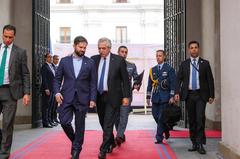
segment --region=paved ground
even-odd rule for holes
[[[217,147],[218,149],[218,143],[221,139],[209,139],[207,140],[207,144],[205,147],[207,151],[207,155],[201,155],[196,152],[188,152],[187,150],[191,145],[189,139],[173,139],[169,138],[168,142],[176,154],[178,159],[223,159],[218,152]],[[19,130],[14,131],[14,137],[12,149],[12,152],[26,145],[42,135],[43,134],[49,131],[57,130],[61,130],[61,126],[58,126],[54,128],[43,128]],[[143,115],[134,113],[130,115],[129,122],[127,129],[130,130],[151,130],[155,129],[156,125],[151,115]],[[96,114],[88,114],[86,120],[86,130],[101,130],[101,128],[98,121],[98,118]],[[176,127],[173,129],[181,129],[183,128]]]

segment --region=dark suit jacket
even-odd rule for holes
[[[78,93],[77,94],[80,104],[84,106],[88,106],[90,101],[95,101],[96,103],[97,87],[97,74],[95,65],[93,60],[85,56],[83,56],[81,69],[77,78],[75,77],[73,64],[73,60],[72,56],[69,56],[62,58],[58,67],[54,81],[53,90],[54,88],[54,95],[57,93],[61,93],[63,96],[63,107],[66,103],[68,104],[72,102],[76,91]]]
[[[210,65],[208,61],[201,58],[200,57],[198,62],[199,66],[199,76],[200,92],[202,99],[207,102],[211,96],[212,99],[213,97],[214,99],[214,81]],[[190,59],[186,59],[188,60],[183,61],[180,66],[177,75],[176,86],[175,90],[175,94],[179,94],[180,92],[181,100],[186,100],[186,99],[188,95],[189,84],[190,70],[190,65],[191,60]]]
[[[42,80],[42,84],[41,87],[42,91],[45,91],[46,89],[50,90],[51,94],[53,90],[53,85],[54,75],[52,71],[47,63],[44,63],[44,64],[41,69]]]
[[[22,49],[19,47],[13,44],[9,62],[9,74],[10,90],[12,97],[16,100],[17,100],[23,97],[24,94],[30,94],[30,75],[29,70],[27,64],[27,57],[26,50]],[[1,43],[0,45],[1,47]]]
[[[120,106],[122,102],[122,98],[129,98],[130,96],[130,86],[127,69],[126,68],[126,61],[121,57],[117,55],[110,53],[110,57],[109,70],[107,83],[108,87],[109,101],[114,107],[116,106]],[[100,55],[96,55],[91,57],[95,62],[96,66],[97,71],[98,69],[99,63],[101,58]]]

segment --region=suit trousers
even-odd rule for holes
[[[13,129],[15,117],[17,106],[17,100],[13,99],[9,88],[1,88],[0,86],[0,112],[3,116],[2,121],[2,130],[0,130],[0,134],[2,134],[2,136],[0,136],[0,144],[1,142],[0,149],[0,158],[3,159],[7,158],[9,157],[12,143],[13,133]]]
[[[51,93],[50,95],[46,95],[45,91],[43,91],[42,94],[42,124],[44,125],[48,125],[50,123],[49,119],[50,109],[51,99],[50,101],[51,97]]]
[[[164,122],[163,124],[163,110],[168,106],[168,102],[167,104],[166,102],[162,104],[160,103],[153,103],[152,106],[152,114],[156,123],[157,123],[157,127],[156,138],[157,141],[162,141],[164,137],[163,136],[163,132],[168,131],[169,131],[167,126]]]
[[[123,104],[120,108],[120,110],[117,114],[116,120],[115,122],[115,126],[117,131],[117,135],[115,136],[119,137],[124,138],[124,133],[126,129],[128,121],[129,114],[131,109],[129,108],[131,108],[131,104],[132,98],[129,98],[129,105],[127,106],[123,106]]]
[[[88,108],[88,106],[84,106],[79,103],[76,93],[72,103],[70,104],[61,105],[62,108],[60,108],[59,115],[60,123],[65,133],[72,143],[72,151],[75,151],[80,152],[82,149],[82,145],[84,141],[85,123],[85,119]],[[71,123],[73,119],[73,115],[75,115],[75,132],[74,130]]]
[[[188,96],[186,100],[186,108],[187,106],[189,124],[190,138],[193,144],[206,144],[205,131],[205,114],[206,102],[201,98],[200,91],[189,91],[188,94]]]
[[[97,101],[97,111],[101,127],[102,127],[103,133],[103,141],[100,147],[100,151],[104,153],[106,153],[110,146],[114,143],[114,139],[113,128],[116,117],[120,106],[114,106],[108,101],[110,100],[107,92],[104,92],[102,95],[98,94]]]

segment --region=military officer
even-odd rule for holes
[[[119,146],[126,140],[124,132],[125,132],[127,126],[129,113],[131,108],[132,94],[132,79],[135,83],[135,81],[138,77],[137,69],[135,64],[131,62],[127,61],[126,60],[128,74],[130,83],[130,92],[129,105],[127,106],[121,106],[115,122],[115,126],[117,130],[116,141],[117,145]],[[128,48],[125,46],[120,46],[118,49],[118,55],[126,59],[128,52]],[[133,89],[135,89],[139,90],[140,86],[141,85],[137,84],[133,86]]]
[[[166,54],[164,50],[157,50],[156,53],[156,59],[158,64],[150,69],[148,82],[147,91],[147,104],[150,105],[150,100],[151,98],[152,106],[152,114],[157,124],[157,126],[156,139],[155,144],[161,144],[163,140],[163,133],[165,133],[165,139],[168,139],[170,135],[169,134],[169,130],[167,126],[163,122],[162,116],[163,112],[163,110],[167,107],[169,103],[174,103],[174,90],[176,77],[174,69],[168,64],[164,61],[166,61]]]

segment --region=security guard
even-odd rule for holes
[[[169,134],[169,130],[165,124],[164,125],[162,117],[163,111],[169,104],[174,102],[174,90],[176,77],[174,69],[168,64],[165,62],[166,58],[166,54],[164,50],[157,50],[156,53],[156,59],[158,64],[150,69],[148,82],[147,91],[147,104],[150,105],[150,99],[151,97],[152,107],[152,114],[157,124],[157,126],[156,139],[155,144],[161,144],[163,140],[163,131],[165,134],[165,139],[168,139],[170,135]]]

